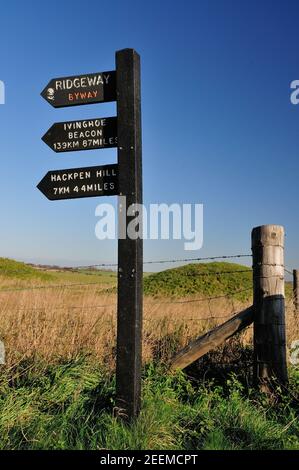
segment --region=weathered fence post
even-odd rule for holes
[[[298,314],[299,310],[299,270],[293,270],[293,288],[294,304],[295,310]]]
[[[253,228],[252,233],[253,278],[254,335],[254,376],[256,384],[264,391],[268,393],[272,392],[275,381],[285,384],[288,379],[287,373],[286,352],[285,315],[284,272],[284,227],[275,225],[266,225]]]

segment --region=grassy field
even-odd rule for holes
[[[192,339],[226,320],[241,309],[251,304],[251,274],[244,266],[228,263],[212,263],[191,265],[150,275],[145,278],[143,355],[143,410],[139,419],[128,427],[113,418],[116,316],[116,274],[108,271],[45,271],[6,259],[0,259],[0,338],[6,347],[6,364],[1,366],[0,393],[0,447],[4,449],[203,449],[248,449],[299,448],[298,405],[299,372],[290,368],[291,382],[288,390],[282,390],[282,398],[278,404],[268,401],[250,387],[251,367],[245,365],[252,360],[252,328],[248,329],[222,347],[206,356],[185,373],[170,376],[166,367],[172,355]],[[298,320],[293,310],[292,300],[288,291],[287,306],[287,339],[289,347],[292,340],[299,338]]]
[[[81,357],[53,365],[28,361],[3,375],[0,385],[0,449],[185,449],[207,449],[212,450],[227,449],[298,449],[298,402],[293,396],[298,392],[299,374],[292,373],[290,390],[279,403],[270,403],[262,396],[244,386],[241,379],[228,375],[224,381],[218,385],[210,381],[190,382],[183,373],[171,376],[160,366],[149,365],[144,368],[143,385],[143,407],[139,419],[130,426],[122,424],[113,417],[114,395],[114,377],[98,365],[92,364],[87,358]]]

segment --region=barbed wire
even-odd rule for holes
[[[0,289],[0,294],[4,292],[22,291],[31,290],[48,289],[59,288],[63,288],[82,287],[96,285],[101,286],[101,282],[90,282],[88,283],[79,283],[57,284],[51,285],[51,284],[36,286],[17,287]],[[251,273],[251,269],[245,270],[223,271],[218,271],[216,272],[212,271],[208,271],[200,273],[189,273],[183,275],[187,276],[194,276],[221,275],[234,274],[247,273],[247,274]],[[104,291],[110,288],[109,287],[101,289]]]
[[[61,288],[66,288],[86,286],[96,285],[100,287],[102,285],[98,282],[90,282],[88,283],[79,283],[61,284],[57,284],[53,285],[49,284],[47,285],[33,286],[22,287],[8,288],[0,289],[0,293],[5,292],[21,291],[32,290],[46,289]],[[101,290],[105,291],[106,289],[104,288]]]
[[[176,300],[160,301],[162,302],[156,301],[158,302],[145,302],[144,305],[148,305],[173,304],[179,304],[192,303],[201,302],[223,298],[228,298],[230,299],[232,295],[234,295],[245,292],[253,289],[250,287],[248,288],[239,290],[231,291],[229,293],[221,295],[208,297],[204,297],[196,299]]]
[[[284,271],[289,274],[293,276],[293,272],[290,270],[286,268],[285,267]]]
[[[25,307],[21,307],[16,310],[20,311],[24,311],[28,312],[30,311],[34,311],[51,310],[49,311],[55,310],[66,309],[64,310],[80,309],[83,311],[93,309],[99,309],[104,308],[115,307],[116,305],[115,303],[111,304],[96,305],[88,306],[77,306],[57,305],[48,306],[28,307],[30,308]]]
[[[252,257],[252,254],[237,254],[233,255],[225,255],[205,257],[185,258],[164,259],[156,260],[144,260],[143,265],[158,264],[177,263],[195,261],[205,261],[223,259],[235,259],[248,257]],[[37,267],[55,271],[59,271],[64,270],[72,272],[72,271],[86,269],[102,267],[117,267],[118,263],[110,263],[98,263],[85,265],[69,266],[62,266],[64,267],[56,266],[52,267],[40,265],[37,265]],[[8,269],[0,269],[0,274],[6,272],[18,274],[20,272],[17,270],[13,271]],[[30,264],[30,266],[36,266],[31,264]]]
[[[231,291],[225,294],[216,296],[197,298],[193,299],[179,300],[171,299],[167,300],[163,300],[147,301],[142,304],[145,306],[160,305],[185,304],[201,302],[207,302],[211,300],[223,299],[224,298],[231,299],[233,295],[235,295],[253,290],[251,286],[249,288]],[[24,310],[28,311],[43,310],[50,309],[48,310],[59,309],[80,309],[84,310],[91,309],[107,308],[116,306],[116,303],[108,303],[110,304],[92,305],[88,306],[80,305],[73,306],[63,305],[51,305],[31,307],[29,308],[20,306],[18,310]]]
[[[203,261],[221,259],[231,259],[235,258],[252,257],[252,255],[250,254],[239,254],[235,255],[226,255],[209,257],[191,258],[180,259],[164,260],[149,261],[145,261],[144,264],[158,264],[169,263],[180,262],[199,261]]]
[[[248,257],[252,257],[252,254],[237,254],[235,255],[226,255],[206,257],[186,258],[171,259],[153,260],[147,260],[142,263],[145,264],[157,264],[176,263],[181,262],[200,261],[204,261],[222,259],[228,259]],[[116,267],[119,265],[116,263],[98,263],[100,264],[82,265],[71,267],[66,269],[82,269],[87,268],[85,269],[96,267]]]
[[[178,319],[170,318],[167,316],[162,317],[162,318],[158,320],[161,321],[169,320],[173,323],[177,322],[181,322],[183,323],[189,321],[201,321],[216,320],[221,319],[232,318],[239,312],[236,312],[233,314],[221,316],[215,316],[201,317],[197,318],[197,317],[186,318],[182,318]],[[147,322],[153,322],[153,318],[149,319],[145,318],[144,320],[145,324]]]
[[[242,361],[244,360],[236,361],[225,362],[213,361],[212,359],[208,358],[207,360],[206,358],[206,363],[202,364],[206,367],[210,367],[211,368],[215,366],[228,367],[238,367],[242,366],[253,367],[254,365],[254,361]]]
[[[189,276],[196,276],[215,275],[234,274],[239,274],[244,273],[251,274],[252,272],[252,270],[248,268],[247,270],[243,270],[225,271],[219,271],[215,272],[213,271],[209,271],[197,273],[188,273],[182,275],[185,276],[183,275]]]
[[[201,318],[193,317],[181,318],[175,319],[168,316],[164,316],[156,319],[150,318],[144,318],[143,321],[144,324],[153,323],[163,323],[164,326],[166,320],[171,322],[172,324],[179,323],[185,323],[188,321],[200,321],[219,320],[233,318],[238,312],[233,313],[235,314],[217,316],[199,317]],[[111,321],[116,323],[117,318],[116,316],[117,312],[115,311],[110,314],[109,318],[101,317],[97,318],[96,323],[102,320],[102,323],[107,323],[111,324]],[[53,323],[53,318],[42,318],[42,322],[49,322]],[[83,323],[77,323],[82,327],[88,324],[85,322]],[[57,328],[57,324],[53,324],[53,328]],[[38,316],[37,319],[41,320]]]

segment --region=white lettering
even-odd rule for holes
[[[290,99],[293,105],[297,105],[299,102],[299,80],[295,80],[291,82],[290,88],[295,90],[291,93]]]
[[[5,87],[4,82],[0,80],[0,105],[3,104],[5,104]]]
[[[85,88],[94,86],[98,86],[108,84],[110,76],[110,74],[106,75],[107,74],[99,74],[90,76],[73,77],[55,81],[55,86],[56,90],[69,90],[73,88]]]

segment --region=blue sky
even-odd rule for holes
[[[6,84],[6,104],[0,106],[0,208],[1,212],[0,255],[18,259],[66,264],[107,262],[116,260],[116,242],[96,240],[94,232],[96,222],[95,209],[99,202],[110,202],[116,198],[93,198],[65,201],[49,202],[35,187],[47,170],[106,164],[116,162],[116,149],[56,154],[41,141],[41,137],[53,122],[115,115],[115,103],[58,109],[51,108],[39,95],[50,78],[113,70],[115,50],[133,47],[141,54],[142,66],[143,157],[145,203],[204,203],[204,247],[198,252],[184,252],[183,242],[152,241],[145,243],[145,259],[206,256],[250,252],[250,233],[253,226],[270,223],[283,224],[286,229],[286,262],[289,267],[299,267],[298,169],[299,106],[290,104],[290,82],[299,78],[298,29],[299,4],[295,1],[212,0],[184,1],[91,1],[8,1],[1,2],[0,45],[1,50],[0,79]]]

